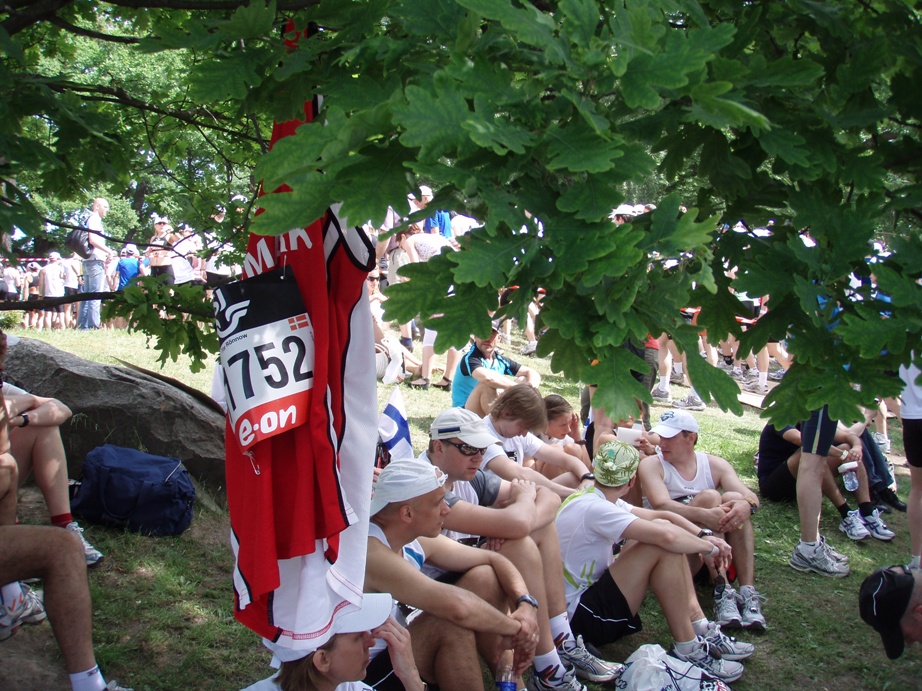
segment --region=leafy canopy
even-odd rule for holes
[[[729,332],[742,337],[743,351],[786,336],[797,366],[769,398],[769,413],[776,422],[791,422],[828,403],[833,416],[849,419],[857,403],[899,392],[899,381],[884,375],[919,351],[922,250],[918,237],[922,192],[919,182],[922,45],[919,11],[898,0],[750,3],[721,0],[654,0],[612,3],[595,0],[321,0],[290,11],[258,2],[220,11],[102,8],[133,19],[148,32],[139,51],[194,51],[183,85],[191,102],[239,118],[290,118],[313,87],[325,98],[322,115],[260,159],[254,174],[270,190],[287,183],[292,191],[263,199],[266,211],[252,222],[253,231],[275,235],[311,221],[332,201],[342,201],[346,218],[380,224],[389,205],[402,211],[406,194],[423,182],[436,189],[435,207],[463,212],[483,220],[486,226],[464,238],[462,252],[406,270],[413,280],[392,289],[387,316],[403,319],[417,312],[439,331],[440,350],[488,329],[486,312],[502,286],[521,286],[503,313],[520,317],[540,286],[546,290],[539,353],[551,355],[554,368],[599,386],[598,399],[614,417],[631,413],[634,397],[650,399],[630,374],[643,365],[622,346],[667,331],[690,354],[689,371],[697,390],[728,410],[740,410],[732,381],[697,358],[696,329],[684,323],[679,308],[700,305],[697,323],[713,342]],[[770,316],[742,335],[737,324],[738,293],[770,297]],[[869,280],[869,241],[884,237],[893,253],[872,267],[881,290],[893,299],[885,305],[870,285],[853,286],[852,276]],[[656,202],[658,209],[627,226],[613,227],[606,215],[623,201]],[[286,54],[277,28],[288,17],[302,30],[312,23],[322,29]],[[765,225],[775,219],[771,237],[721,230],[743,218],[750,226]],[[100,146],[116,147],[114,129],[98,125]],[[22,75],[12,50],[6,68]],[[642,188],[655,198],[633,197]],[[20,40],[0,35],[5,46]]]

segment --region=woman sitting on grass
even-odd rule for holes
[[[360,682],[365,678],[369,659],[369,651],[377,637],[385,641],[395,675],[406,691],[423,691],[424,685],[419,676],[413,655],[409,632],[390,617],[394,602],[388,593],[364,594],[360,610],[338,617],[334,623],[334,634],[328,642],[313,651],[288,649],[266,642],[281,662],[279,673],[247,687],[245,691],[368,691],[372,688]]]

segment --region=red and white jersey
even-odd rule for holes
[[[234,581],[237,620],[264,637],[293,648],[314,648],[327,640],[335,614],[350,611],[361,602],[367,544],[368,517],[376,442],[376,387],[372,322],[364,285],[365,277],[375,262],[374,245],[361,228],[347,225],[332,209],[306,229],[296,229],[278,238],[251,236],[243,272],[249,277],[285,265],[293,271],[313,328],[315,358],[308,416],[304,424],[253,445],[245,454],[233,434],[227,433],[227,487],[235,562]],[[292,133],[304,120],[275,124],[271,143]],[[310,121],[314,108],[305,104],[306,121]]]

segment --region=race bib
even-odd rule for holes
[[[279,269],[217,288],[214,292],[214,305],[228,415],[232,429],[241,449],[245,451],[260,441],[290,430],[306,421],[315,359],[313,328],[291,270]]]

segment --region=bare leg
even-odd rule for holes
[[[814,453],[802,452],[797,475],[797,500],[800,519],[800,536],[802,542],[817,542],[819,534],[818,528],[821,510],[823,471],[826,464],[825,457]]]
[[[624,549],[609,569],[613,579],[620,589],[633,614],[639,610],[648,589],[652,589],[659,602],[673,637],[677,641],[689,641],[695,638],[689,611],[690,605],[688,586],[690,580],[683,555],[667,552],[653,545],[635,542]]]
[[[18,485],[18,467],[13,457],[9,453],[0,454],[0,526],[13,526],[16,521],[16,505]],[[10,581],[2,581],[1,585]]]
[[[549,612],[545,586],[545,577],[542,556],[536,544],[529,536],[523,539],[506,540],[499,551],[514,564],[524,579],[530,593],[537,599],[539,604],[538,619],[539,642],[535,653],[541,655],[549,652],[555,648],[549,622]],[[557,556],[559,561],[550,563],[560,564],[560,555],[558,546]]]
[[[41,577],[45,588],[44,604],[68,672],[72,674],[93,668],[96,664],[93,652],[91,623],[92,607],[87,579],[84,551],[79,539],[72,533],[51,527],[25,526],[0,526],[0,544],[4,545],[0,553],[0,582],[5,583],[32,577]]]
[[[501,391],[488,386],[482,383],[478,383],[471,392],[464,407],[482,417],[486,416]]]
[[[910,466],[911,486],[908,502],[908,517],[911,541],[911,551],[914,556],[922,554],[922,468],[918,467]]]
[[[20,467],[19,480],[21,485],[28,478],[30,471],[34,473],[36,483],[43,494],[51,516],[70,512],[66,457],[58,427],[30,427],[23,429],[16,429],[10,436],[11,452],[18,462]]]
[[[475,644],[474,632],[457,626],[451,623],[424,613],[415,619],[409,626],[414,656],[421,678],[448,691],[470,691],[483,690],[484,686]]]

